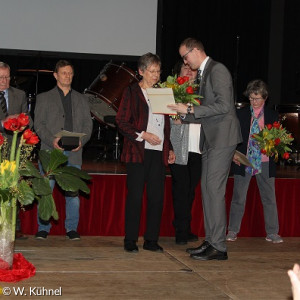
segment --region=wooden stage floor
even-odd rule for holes
[[[179,299],[267,299],[291,299],[291,290],[287,270],[293,266],[294,262],[300,262],[299,248],[300,244],[300,238],[285,238],[283,244],[273,244],[266,241],[262,238],[239,238],[236,242],[228,244],[229,261],[216,261],[202,262],[191,259],[185,251],[186,247],[174,244],[174,238],[166,237],[160,238],[160,244],[166,250],[162,253],[154,253],[142,249],[142,238],[139,239],[139,253],[128,253],[123,250],[123,237],[89,237],[85,236],[79,241],[66,240],[64,236],[50,236],[45,241],[35,240],[32,235],[26,240],[16,240],[16,252],[21,252],[36,268],[36,275],[26,280],[15,283],[0,282],[2,288],[9,287],[13,293],[8,299],[19,299],[20,295],[15,297],[13,292],[18,287],[23,288],[27,295],[26,299],[44,299],[44,297],[29,296],[30,288],[39,287],[47,289],[56,289],[61,288],[63,295],[58,298],[65,299]],[[198,246],[199,242],[195,242],[188,245],[190,247]],[[45,298],[55,299],[55,296]]]

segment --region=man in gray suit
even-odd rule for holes
[[[0,131],[3,136],[7,138],[8,145],[10,146],[12,140],[13,132],[9,131],[4,128],[4,122],[11,118],[16,118],[19,114],[24,113],[28,113],[28,106],[25,92],[10,86],[10,78],[11,80],[10,71],[10,66],[6,63],[0,61],[0,121],[1,119],[0,127]],[[16,232],[16,239],[28,239],[21,233],[21,226],[19,217],[17,217]],[[33,123],[29,115],[30,120],[29,127],[32,127]]]
[[[63,151],[68,158],[68,165],[81,168],[82,162],[82,147],[90,138],[92,130],[92,122],[89,105],[85,96],[72,89],[71,85],[74,73],[74,67],[67,61],[61,60],[57,62],[54,72],[54,76],[57,81],[57,86],[47,92],[38,95],[36,103],[34,119],[34,128],[41,141],[41,149],[58,149]],[[75,194],[70,192],[66,194],[66,218],[65,223],[66,237],[72,240],[79,240],[80,236],[77,232],[77,228],[79,220],[79,207],[80,201],[77,193]],[[78,146],[70,151],[64,151],[60,143],[60,139],[54,135],[63,130],[87,134],[79,141]],[[39,227],[35,237],[37,239],[46,239],[51,227],[51,223],[42,221],[38,217],[38,223]],[[55,181],[51,179],[51,187],[54,188]]]
[[[199,92],[202,97],[200,106],[190,106],[180,103],[168,106],[172,109],[184,115],[184,122],[201,123],[201,140],[205,143],[199,146],[203,152],[202,157],[202,167],[201,182],[202,200],[204,213],[205,239],[203,243],[197,248],[188,248],[186,252],[190,253],[192,258],[200,260],[227,260],[226,235],[226,216],[225,197],[226,185],[233,156],[237,145],[242,139],[239,122],[236,116],[233,95],[233,89],[231,75],[224,65],[213,60],[207,56],[202,43],[194,38],[187,38],[181,44],[179,48],[179,52],[183,60],[187,64],[193,69],[198,69],[200,74],[200,83]]]

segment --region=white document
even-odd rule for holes
[[[168,108],[167,105],[171,104],[175,104],[175,101],[173,92],[172,88],[148,88],[146,89],[148,96],[152,112],[152,113],[157,114],[161,114],[176,115],[177,113]]]
[[[80,138],[86,135],[85,133],[80,133],[72,132],[64,130],[61,131],[56,134],[55,133],[55,137],[59,137],[60,138],[66,136],[74,137],[78,137]]]

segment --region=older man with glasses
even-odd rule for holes
[[[0,61],[0,121],[1,119],[0,127],[0,131],[3,136],[7,138],[8,144],[10,145],[12,138],[12,131],[7,131],[4,127],[4,122],[11,118],[15,118],[21,113],[28,113],[28,106],[25,92],[16,88],[10,86],[10,81],[11,77],[10,72],[10,66],[6,63]],[[21,231],[19,217],[17,221],[16,239],[23,239],[25,238]],[[30,122],[29,126],[32,127],[33,123],[30,117]]]

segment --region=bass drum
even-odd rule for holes
[[[138,78],[134,72],[123,64],[119,65],[111,63],[107,63],[104,67],[100,72],[100,73],[93,82],[84,92],[86,94],[90,94],[89,99],[90,109],[92,114],[96,120],[102,123],[115,127],[112,117],[116,116],[120,103],[123,91],[127,86],[134,82],[138,82]]]

